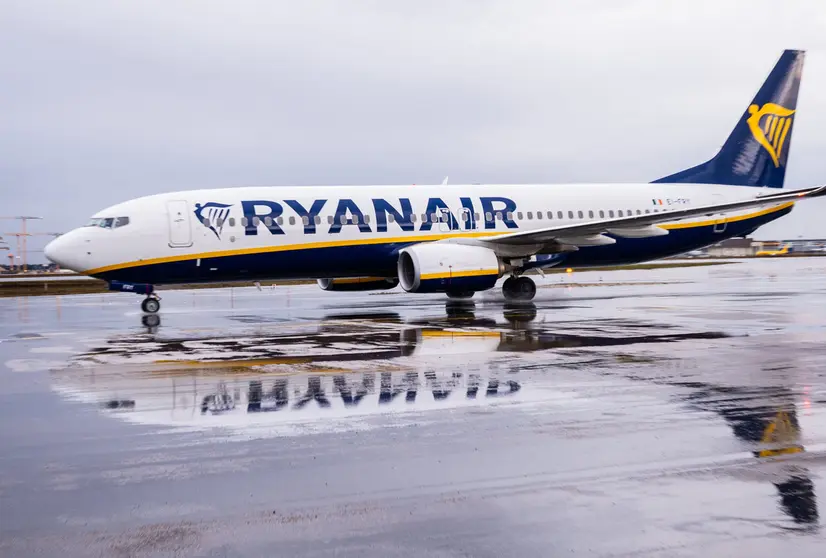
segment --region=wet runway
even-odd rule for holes
[[[412,557],[653,556],[823,556],[821,504],[826,448],[826,257],[744,261],[709,267],[548,275],[540,284],[534,304],[508,305],[497,292],[478,294],[472,304],[450,304],[441,296],[376,293],[325,293],[313,285],[164,292],[159,323],[141,318],[138,297],[116,294],[0,299],[0,556]]]

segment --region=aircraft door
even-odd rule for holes
[[[184,200],[175,200],[167,202],[167,208],[169,231],[169,247],[188,247],[192,245],[192,236],[188,203]]]
[[[443,208],[440,209],[438,214],[439,226],[439,232],[450,232],[450,210]]]
[[[726,217],[724,213],[719,213],[713,216],[713,232],[718,234],[725,232],[727,226]],[[726,200],[719,194],[714,194],[714,203],[716,204],[725,203]]]
[[[473,229],[473,217],[470,209],[466,208],[463,208],[458,218],[459,220],[459,229],[463,231],[468,231]]]

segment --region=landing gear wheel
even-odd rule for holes
[[[449,291],[446,293],[449,299],[468,299],[473,297],[475,293],[474,291]]]
[[[521,276],[519,277],[511,277],[506,280],[502,286],[503,294],[507,300],[522,301],[528,301],[533,299],[536,293],[536,286],[533,280],[528,277]]]
[[[141,303],[141,307],[143,311],[149,314],[154,314],[158,312],[160,308],[160,301],[156,298],[152,297],[148,297]]]

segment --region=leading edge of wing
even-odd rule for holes
[[[745,200],[678,210],[672,210],[629,217],[591,221],[562,226],[508,233],[485,239],[483,242],[515,245],[540,243],[551,241],[558,237],[565,236],[595,235],[605,233],[610,229],[626,227],[630,228],[665,223],[703,216],[710,216],[728,211],[771,205],[779,202],[810,198],[826,195],[826,185],[816,187],[765,195]]]

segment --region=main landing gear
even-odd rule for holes
[[[507,300],[520,301],[528,301],[533,299],[536,293],[536,286],[534,282],[531,278],[524,276],[510,276],[504,283],[502,287],[503,294]]]
[[[158,312],[160,308],[160,300],[158,296],[153,293],[146,297],[141,304],[142,311],[148,314],[154,314]]]

